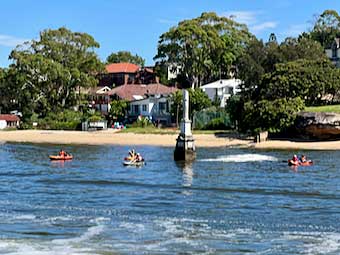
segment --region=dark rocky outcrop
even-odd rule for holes
[[[301,138],[312,139],[325,140],[340,139],[340,114],[329,112],[302,112],[298,114],[295,124],[296,129],[298,134]]]

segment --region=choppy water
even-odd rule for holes
[[[307,152],[308,156],[317,162],[314,166],[295,169],[287,166],[283,161],[299,152],[279,151],[260,151],[236,149],[199,149],[196,161],[191,165],[176,164],[173,160],[173,148],[150,147],[136,147],[147,158],[147,165],[141,168],[123,167],[121,161],[129,148],[122,146],[69,146],[64,148],[75,155],[75,160],[67,162],[49,162],[48,155],[58,152],[59,147],[49,145],[3,144],[0,148],[0,254],[66,254],[260,254],[340,254],[340,152]]]

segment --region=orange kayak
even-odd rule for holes
[[[288,160],[288,165],[291,166],[309,166],[313,165],[313,161],[300,162],[298,161]]]
[[[55,155],[51,155],[49,156],[50,160],[72,160],[73,158],[73,156],[71,155],[63,156]]]

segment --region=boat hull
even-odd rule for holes
[[[128,161],[124,161],[123,164],[125,166],[141,166],[145,164],[145,162],[144,161],[134,162]]]
[[[49,156],[50,160],[64,160],[62,161],[67,160],[72,160],[73,158],[73,156],[72,155],[66,156],[51,155]]]

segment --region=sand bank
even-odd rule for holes
[[[91,132],[73,131],[61,131],[39,130],[19,130],[15,131],[0,131],[0,142],[20,142],[39,143],[62,144],[76,144],[99,145],[143,145],[166,146],[175,146],[176,142],[177,134],[144,134],[122,133],[112,130]],[[238,146],[260,149],[274,149],[307,150],[340,150],[340,141],[314,142],[298,142],[273,140],[255,144],[250,140],[245,140],[228,137],[220,137],[213,134],[196,134],[194,135],[196,147],[215,147]]]
[[[176,142],[177,134],[172,135],[166,134],[144,134],[122,133],[112,130],[91,132],[75,131],[60,131],[38,130],[19,130],[15,131],[0,131],[0,142],[19,142],[40,143],[63,144],[77,144],[100,145],[107,145],[111,144],[124,145],[144,145],[167,146],[175,146]],[[212,134],[200,134],[194,136],[197,147],[220,147],[238,145],[248,146],[249,141],[236,139],[225,137],[218,137]]]
[[[258,149],[287,149],[294,150],[340,150],[340,141],[333,141],[311,142],[303,142],[283,141],[271,140],[269,141],[263,142],[250,145],[252,147]]]

